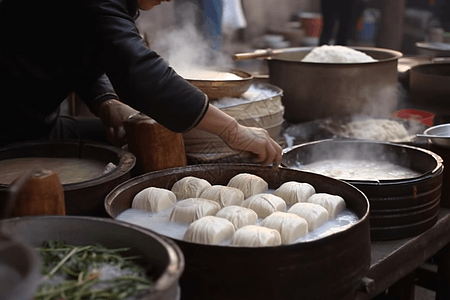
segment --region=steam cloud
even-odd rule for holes
[[[156,35],[151,47],[165,59],[176,72],[184,74],[191,70],[207,69],[208,70],[228,70],[233,68],[233,62],[231,58],[220,52],[212,49],[209,42],[196,27],[194,23],[196,14],[195,7],[185,5],[182,10],[183,14],[182,20],[177,28],[165,31],[160,34]]]

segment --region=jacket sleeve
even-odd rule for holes
[[[139,33],[134,21],[127,9],[126,0],[90,0],[86,2],[88,14],[89,37],[95,61],[99,63],[112,83],[114,89],[122,101],[153,118],[159,123],[171,130],[177,132],[185,132],[198,124],[204,115],[209,105],[207,96],[176,73],[158,54],[147,47]]]
[[[93,114],[98,115],[98,108],[100,104],[107,100],[114,99],[118,100],[119,98],[115,92],[108,77],[104,74],[99,77],[92,78],[84,77],[83,76],[83,80],[78,82],[75,88],[76,92],[80,98],[88,107]]]

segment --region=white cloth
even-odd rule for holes
[[[235,29],[239,29],[246,28],[247,24],[243,10],[241,0],[223,0],[223,9],[222,22],[222,26],[227,26],[231,27]]]

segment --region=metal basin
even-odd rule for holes
[[[342,159],[342,157],[380,162],[388,162],[417,171],[422,175],[412,178],[373,181],[364,179],[358,180],[344,180],[360,189],[370,200],[370,227],[372,240],[389,240],[413,236],[425,231],[430,228],[436,223],[438,216],[444,170],[442,158],[431,151],[416,147],[391,143],[371,141],[343,140],[322,140],[296,146],[284,153],[282,163],[288,167],[298,169],[300,165],[331,159]]]
[[[33,216],[8,219],[0,221],[0,226],[3,231],[34,247],[40,247],[44,241],[58,239],[73,245],[87,245],[98,243],[108,248],[118,248],[127,247],[132,248],[124,254],[128,256],[141,256],[137,262],[145,266],[149,271],[149,276],[154,277],[154,283],[149,293],[138,299],[147,300],[174,300],[180,298],[179,279],[184,268],[184,258],[178,246],[171,241],[152,232],[133,225],[104,218],[65,216]]]
[[[384,115],[396,111],[398,101],[397,90],[398,78],[397,65],[398,59],[402,56],[401,52],[387,49],[364,47],[351,47],[354,49],[366,53],[379,61],[364,63],[313,63],[300,61],[315,47],[292,48],[289,52],[280,54],[268,60],[270,83],[281,88],[284,92],[282,100],[285,107],[284,118],[292,123],[296,123],[334,116],[359,114],[374,115]]]
[[[442,124],[431,127],[424,131],[424,135],[430,135],[434,137],[429,137],[429,138],[434,145],[445,148],[450,148],[450,124]]]
[[[90,180],[67,184],[63,184],[64,194],[67,215],[85,215],[98,216],[104,214],[103,202],[106,196],[113,188],[131,177],[130,172],[134,166],[136,161],[135,156],[131,153],[122,149],[104,144],[90,142],[76,141],[65,141],[63,142],[40,142],[20,143],[5,147],[0,149],[0,160],[16,158],[37,157],[70,158],[78,158],[93,159],[100,162],[103,162],[105,166],[110,162],[116,166],[113,170],[97,178]],[[6,199],[10,185],[6,184],[0,184],[0,200]]]
[[[217,246],[192,243],[174,239],[182,250],[186,261],[186,268],[180,280],[183,299],[340,299],[360,286],[363,276],[367,273],[370,263],[370,243],[368,218],[369,204],[366,196],[356,188],[347,183],[323,176],[284,168],[274,169],[257,165],[235,164],[206,164],[171,169],[149,173],[129,180],[119,185],[106,197],[105,208],[109,215],[114,218],[124,211],[130,208],[134,196],[143,189],[150,186],[170,189],[176,181],[186,176],[193,176],[205,179],[212,184],[226,185],[231,178],[237,174],[247,172],[261,177],[267,181],[270,189],[277,188],[286,181],[308,182],[314,186],[317,192],[325,192],[341,195],[346,201],[347,207],[359,216],[359,221],[347,229],[323,238],[307,242],[275,247],[252,248]]]

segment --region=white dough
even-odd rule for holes
[[[231,246],[246,247],[259,247],[276,246],[281,245],[281,238],[280,233],[276,230],[260,226],[253,225],[249,225],[241,228],[236,231],[233,236],[230,244]]]
[[[328,221],[328,212],[325,208],[320,205],[312,203],[306,202],[300,202],[293,205],[287,212],[295,214],[303,218],[307,221],[308,225],[308,230],[313,231],[323,224]]]
[[[132,208],[136,209],[145,210],[152,212],[158,212],[166,208],[171,207],[176,205],[176,197],[174,193],[169,190],[160,188],[152,187],[144,189],[135,195],[132,202]]]
[[[250,197],[245,200],[241,206],[251,209],[256,212],[259,218],[264,218],[277,211],[281,211],[285,212],[286,208],[286,202],[281,198],[272,194],[266,193],[262,193]]]
[[[204,190],[200,196],[202,198],[212,200],[220,204],[221,207],[232,205],[236,205],[241,206],[244,200],[244,195],[242,191],[236,188],[225,186],[218,185],[214,185]]]
[[[231,205],[232,206],[227,206],[223,208],[218,212],[217,211],[216,217],[224,218],[231,222],[235,227],[237,229],[247,225],[254,225],[256,222],[258,217],[256,213],[251,209],[239,206]]]
[[[308,198],[308,202],[320,205],[324,207],[328,212],[329,216],[330,219],[335,218],[336,218],[339,213],[343,212],[346,208],[346,204],[343,198],[337,195],[333,195],[325,193],[318,193]]]
[[[288,205],[292,205],[298,202],[306,202],[310,196],[312,196],[316,192],[314,188],[311,184],[292,181],[290,181],[282,184],[279,188],[274,191],[274,195],[281,197]]]
[[[220,205],[213,201],[205,199],[197,198],[190,198],[183,200],[179,201],[172,211],[170,216],[170,220],[172,221],[184,223],[190,223],[196,220],[208,215],[213,216],[220,210]]]
[[[265,180],[260,177],[253,174],[245,173],[241,173],[231,178],[227,185],[228,186],[240,189],[244,194],[245,199],[256,194],[262,193],[268,189],[268,184]]]
[[[308,232],[308,224],[306,220],[302,218],[295,214],[282,212],[275,212],[267,217],[262,221],[261,226],[262,226],[277,230],[281,236],[282,244],[289,244],[293,242],[301,237],[305,236]]]
[[[200,243],[203,244],[218,245],[228,239],[231,239],[235,231],[235,227],[231,222],[226,219],[221,218],[213,216],[205,216],[191,223],[185,233],[183,239],[188,242]]]
[[[188,176],[181,179],[174,183],[171,190],[176,196],[178,200],[186,199],[191,198],[198,198],[205,189],[212,185],[206,180],[192,176]]]

